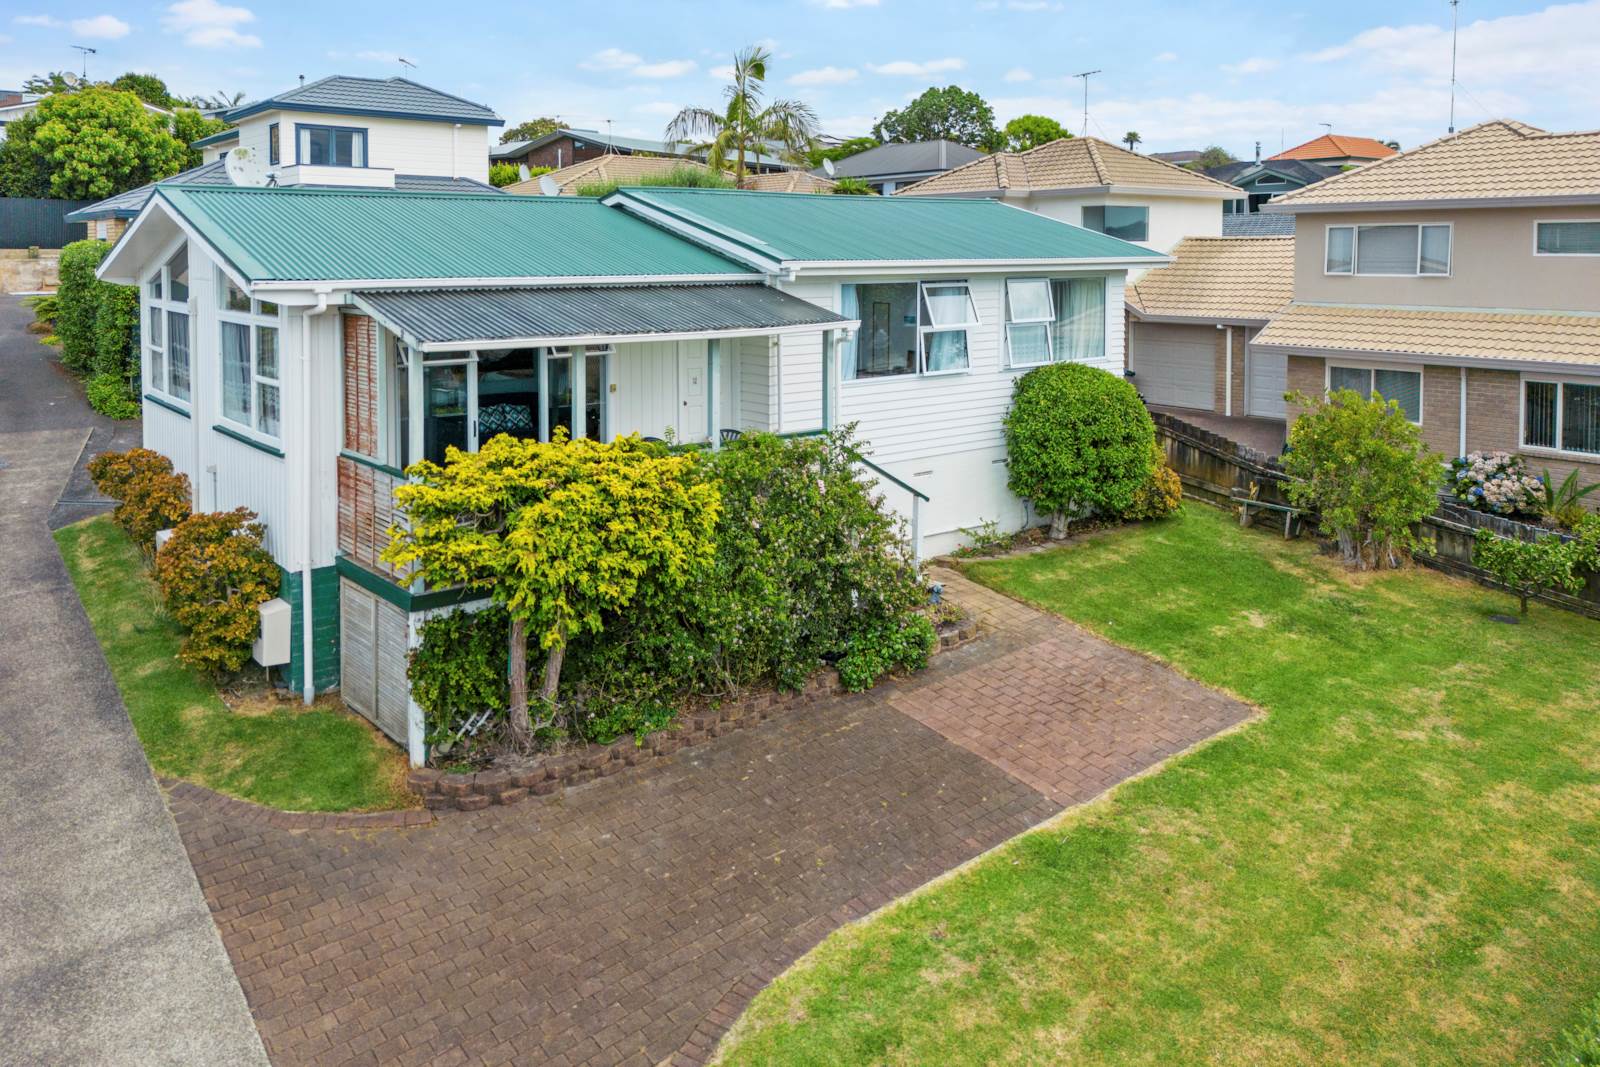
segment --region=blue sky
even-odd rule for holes
[[[1076,131],[1081,125],[1081,84],[1072,73],[1099,68],[1091,87],[1089,132],[1116,141],[1129,128],[1141,132],[1146,152],[1220,143],[1240,156],[1306,141],[1331,123],[1335,130],[1416,144],[1444,133],[1448,104],[1450,6],[1443,0],[1246,3],[1137,0],[1092,4],[1077,0],[797,0],[775,3],[440,4],[437,0],[396,0],[383,4],[181,0],[147,3],[14,0],[0,22],[0,85],[15,84],[31,73],[80,66],[73,44],[94,46],[90,75],[108,77],[129,69],[159,73],[180,94],[241,90],[256,97],[332,72],[379,76],[402,72],[397,55],[415,61],[414,79],[486,103],[513,122],[549,113],[572,125],[654,137],[682,104],[716,104],[728,58],[741,46],[760,40],[774,51],[771,92],[811,102],[829,134],[865,134],[876,116],[934,84],[957,84],[985,95],[1002,121],[1025,112],[1049,113]],[[1561,4],[1462,0],[1457,125],[1508,115],[1550,129],[1591,128],[1600,110],[1600,0]]]

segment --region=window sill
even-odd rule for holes
[[[144,395],[145,400],[185,418],[191,418],[189,409],[179,406],[178,402],[172,401],[147,391]]]
[[[285,454],[280,448],[219,423],[213,425],[213,430],[217,433],[265,453],[280,458],[284,458]]]
[[[359,465],[372,469],[398,479],[404,480],[406,476],[403,470],[380,462],[364,455],[345,449],[340,452],[341,457]]]
[[[1600,464],[1600,453],[1592,453],[1575,451],[1552,447],[1523,444],[1519,449],[1530,454],[1576,462],[1585,462],[1593,464]]]

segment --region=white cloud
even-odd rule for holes
[[[1168,63],[1176,61],[1179,58],[1177,53],[1170,51],[1165,51],[1153,57],[1153,62],[1164,63]]]
[[[790,84],[798,86],[822,86],[843,84],[856,80],[860,73],[854,68],[841,68],[830,66],[825,67],[802,71],[788,79]]]
[[[104,14],[88,18],[73,19],[70,25],[74,34],[84,38],[113,40],[126,36],[131,30],[129,24],[109,14]]]
[[[1269,72],[1276,69],[1279,65],[1279,60],[1266,57],[1251,57],[1235,64],[1225,64],[1220,68],[1225,72],[1237,75],[1251,75]]]
[[[630,72],[632,76],[643,78],[667,78],[680,77],[697,69],[697,63],[692,60],[668,60],[634,66]]]
[[[1018,67],[1007,71],[1003,80],[1009,83],[1019,83],[1032,81],[1034,77],[1033,73],[1026,69]]]
[[[694,60],[666,60],[646,63],[638,54],[611,47],[600,51],[578,64],[581,69],[598,72],[624,72],[634,77],[650,79],[679,77],[697,69],[698,65]]]
[[[162,22],[168,32],[180,34],[187,45],[204,48],[245,47],[259,47],[262,41],[257,35],[240,32],[240,27],[255,21],[255,14],[247,8],[221,4],[214,0],[179,0],[169,6]]]
[[[901,60],[882,64],[867,64],[868,68],[875,74],[893,76],[924,76],[932,74],[961,70],[965,67],[965,61],[959,58],[950,57],[922,62]]]
[[[30,26],[50,28],[58,27],[63,24],[57,19],[49,15],[21,15],[12,19],[16,24]]]
[[[732,80],[735,74],[734,66],[730,65],[721,65],[709,68],[707,72],[712,78],[721,81],[725,81]]]
[[[643,62],[641,56],[612,47],[604,49],[579,64],[582,69],[594,71],[618,70],[631,68]]]

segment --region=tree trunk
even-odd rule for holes
[[[532,732],[528,713],[527,652],[526,621],[513,616],[510,625],[509,648],[509,680],[510,696],[509,723],[513,739],[520,748],[532,741]]]
[[[1526,617],[1529,612],[1529,605],[1530,595],[1529,591],[1525,588],[1519,591],[1520,609],[1520,615]]]
[[[1053,540],[1064,540],[1068,537],[1070,519],[1068,511],[1060,510],[1052,513],[1049,530],[1049,537]]]
[[[542,687],[540,695],[542,700],[552,707],[556,704],[565,650],[565,640],[563,636],[548,651]]]

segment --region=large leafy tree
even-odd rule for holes
[[[221,119],[210,118],[191,108],[180,108],[174,112],[172,123],[174,136],[185,148],[184,169],[199,166],[204,159],[201,150],[190,147],[195,141],[230,128],[229,124]]]
[[[541,117],[518,124],[503,131],[498,142],[504,144],[522,140],[532,140],[553,132],[561,127],[556,118]]]
[[[70,93],[48,95],[27,119],[9,125],[0,156],[0,187],[10,196],[44,196],[67,199],[98,199],[168,176],[182,169],[187,157],[186,146],[171,134],[164,118],[146,111],[139,98],[132,93],[97,86]]]
[[[797,100],[779,99],[763,105],[766,79],[771,58],[768,49],[752,45],[735,55],[732,83],[724,89],[724,106],[721,111],[692,107],[682,109],[666,128],[666,140],[690,146],[693,151],[705,152],[708,164],[718,170],[727,170],[730,157],[735,181],[744,180],[747,155],[758,154],[773,144],[780,146],[784,155],[795,162],[803,161],[814,144],[818,129],[818,118],[810,106]]]
[[[1059,122],[1046,116],[1028,114],[1012,119],[1005,125],[1003,132],[1007,149],[1016,152],[1026,151],[1054,141],[1073,137]]]
[[[109,83],[110,88],[133,93],[146,103],[169,110],[179,106],[181,102],[172,96],[164,80],[153,74],[132,72],[126,72]]]
[[[873,127],[873,136],[884,142],[913,142],[945,139],[986,151],[995,151],[1003,145],[1003,138],[996,128],[993,108],[977,93],[952,85],[943,88],[931,87],[904,108],[888,110]]]
[[[1186,164],[1186,168],[1202,171],[1237,161],[1236,157],[1222,147],[1215,145],[1211,145],[1204,149],[1196,159]]]
[[[529,717],[527,650],[532,639],[547,653],[540,696],[546,715],[538,725],[552,721],[567,643],[582,632],[601,632],[606,615],[669,598],[714,561],[719,489],[699,477],[692,456],[667,455],[631,436],[606,445],[592,440],[524,441],[500,434],[473,454],[449,448],[445,465],[422,461],[407,470],[413,481],[396,489],[396,498],[410,525],[393,529],[383,558],[438,586],[460,585],[493,598],[510,614],[509,647],[510,724],[514,744],[526,748],[536,727]]]

